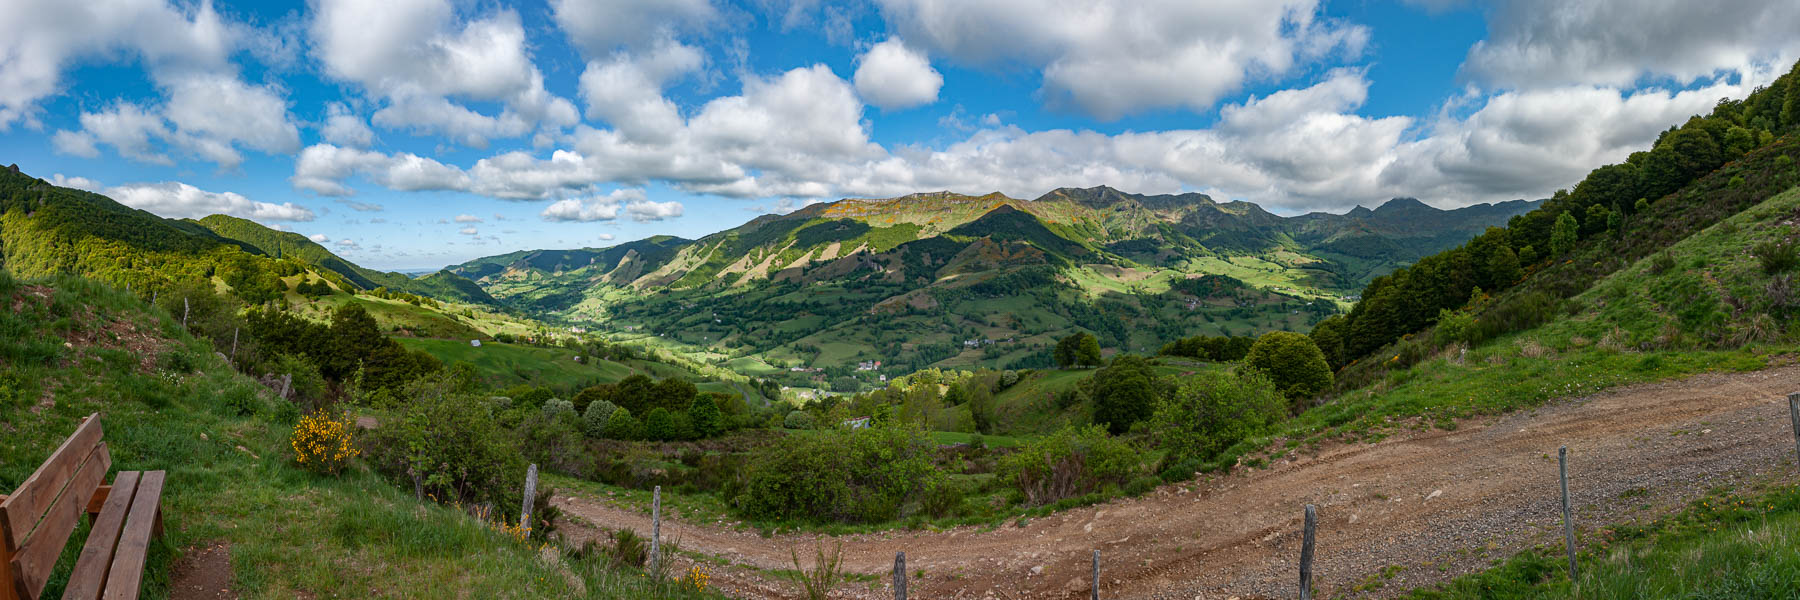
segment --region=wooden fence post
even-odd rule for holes
[[[1788,397],[1788,401],[1790,412],[1791,423],[1795,437],[1797,460],[1800,460],[1800,393],[1791,393]]]
[[[531,528],[531,513],[533,508],[537,483],[537,468],[534,463],[529,465],[525,481],[520,522],[520,526],[526,529],[528,535]]]
[[[660,486],[655,486],[653,492],[653,507],[652,518],[653,522],[650,555],[651,566],[650,571],[653,575],[659,572],[660,552]]]
[[[905,563],[905,555],[903,551],[899,551],[896,555],[893,578],[893,582],[895,593],[895,600],[906,600],[907,594],[907,579]]]
[[[1305,511],[1302,546],[1300,561],[1300,600],[1312,600],[1312,564],[1314,555],[1315,533],[1317,519],[1315,506],[1311,504],[1306,504]]]
[[[184,328],[187,326],[190,311],[190,307],[188,298],[184,297],[184,311],[183,315],[182,324]]]
[[[1099,550],[1094,550],[1092,560],[1092,581],[1091,600],[1099,600],[1101,583],[1100,578],[1100,556],[1101,554]]]
[[[282,383],[280,393],[280,398],[283,400],[288,400],[291,389],[291,382],[292,378],[291,374],[284,374],[282,378]]]
[[[236,355],[236,351],[238,346],[239,330],[238,326],[234,328],[233,342],[230,357],[233,364],[235,367]]]
[[[1577,566],[1575,538],[1571,517],[1571,512],[1567,465],[1567,445],[1559,447],[1559,476],[1561,492],[1561,501],[1569,575],[1573,584],[1577,578]]]

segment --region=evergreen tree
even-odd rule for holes
[[[686,415],[696,436],[703,438],[710,438],[718,435],[724,430],[724,425],[721,411],[716,403],[711,397],[703,396],[693,399]]]
[[[1572,250],[1578,238],[1578,225],[1576,219],[1566,212],[1557,217],[1550,239],[1551,254],[1552,258],[1560,258]]]
[[[644,419],[644,434],[647,439],[657,441],[670,441],[678,438],[678,428],[673,414],[668,410],[660,406],[651,409]]]

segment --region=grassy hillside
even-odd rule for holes
[[[236,241],[267,256],[278,258],[289,258],[320,267],[340,275],[364,291],[384,287],[393,291],[412,293],[448,301],[490,305],[498,304],[496,300],[471,281],[453,273],[441,272],[414,279],[403,274],[390,272],[383,273],[364,268],[339,257],[322,246],[297,233],[277,231],[251,221],[225,215],[212,215],[196,221],[189,221],[215,233],[222,238]]]
[[[21,284],[0,271],[0,302],[12,308],[0,318],[0,489],[13,490],[75,428],[78,418],[99,411],[116,470],[159,469],[170,471],[164,499],[166,534],[151,550],[145,596],[155,599],[169,596],[172,565],[203,549],[221,545],[229,558],[230,587],[237,596],[251,598],[336,597],[412,598],[417,597],[692,597],[590,560],[521,543],[454,508],[418,501],[358,462],[337,478],[317,475],[296,467],[286,439],[296,410],[218,360],[207,343],[190,338],[165,312],[150,310],[135,297],[87,280],[69,278]],[[58,596],[80,546],[78,540],[65,552],[45,597]]]
[[[1404,417],[1419,415],[1441,422],[1476,414],[1493,414],[1619,385],[1670,378],[1713,370],[1754,370],[1785,359],[1800,340],[1791,326],[1789,300],[1767,292],[1791,279],[1791,270],[1770,273],[1757,250],[1772,241],[1793,239],[1798,232],[1792,216],[1800,209],[1800,188],[1791,188],[1609,276],[1568,301],[1551,305],[1548,323],[1470,345],[1441,328],[1420,334],[1403,351],[1424,354],[1407,366],[1385,370],[1382,376],[1305,413],[1292,423],[1294,435],[1309,437],[1332,431],[1370,431]],[[1399,364],[1404,358],[1398,353],[1373,359]]]

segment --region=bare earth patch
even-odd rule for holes
[[[229,544],[221,543],[191,549],[174,565],[171,577],[171,588],[169,598],[173,600],[229,600],[238,598],[237,594],[230,589],[231,571]]]

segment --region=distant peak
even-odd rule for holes
[[[1432,211],[1436,213],[1437,209],[1415,198],[1409,197],[1396,197],[1382,204],[1374,212],[1378,213]]]

